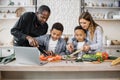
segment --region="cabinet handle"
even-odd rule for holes
[[[120,52],[120,50],[116,50],[116,52]]]

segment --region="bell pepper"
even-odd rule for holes
[[[102,53],[101,52],[97,52],[96,55],[98,57],[102,57]]]

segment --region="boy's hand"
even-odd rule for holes
[[[50,56],[54,56],[56,55],[52,52],[54,51],[46,51],[46,53]]]
[[[70,50],[71,54],[74,50],[74,47],[72,43],[69,43],[66,47],[69,52]]]
[[[27,36],[26,38],[31,46],[35,47],[39,47],[39,45],[37,41],[37,40],[30,36]]]

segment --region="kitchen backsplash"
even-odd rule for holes
[[[41,0],[37,3],[40,5],[44,4],[48,5],[51,9],[51,14],[48,20],[49,29],[48,32],[48,34],[52,26],[55,22],[61,22],[64,26],[64,30],[63,34],[65,35],[72,36],[74,32],[74,27],[78,25],[78,18],[80,14],[80,2],[79,0],[73,1],[75,0],[62,0],[64,1],[58,0]],[[118,20],[112,21],[114,20],[108,21],[104,21],[105,20],[101,21],[95,21],[103,27],[104,32],[104,36],[107,36],[108,39],[113,40],[120,40],[120,21]],[[0,19],[0,42],[3,43],[5,44],[3,45],[9,45],[12,40],[13,37],[12,37],[10,33],[10,29],[12,28],[15,23],[17,19]]]
[[[97,21],[97,23],[101,25],[103,28],[104,33],[103,31],[105,37],[106,35],[107,37],[107,39],[114,40],[120,40],[120,22],[118,21]],[[15,24],[16,20],[0,20],[0,42],[4,44],[5,45],[11,45],[12,40],[13,38],[11,34],[10,35],[10,30],[13,26]],[[73,34],[73,30],[74,26],[70,26],[72,27],[65,27],[65,30],[63,34],[64,34],[65,37],[65,35],[72,36]],[[72,24],[72,23],[69,25],[74,25],[76,24]],[[49,29],[50,31],[50,28]],[[65,32],[66,31],[68,32]]]

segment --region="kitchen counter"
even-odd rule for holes
[[[0,80],[19,80],[17,79],[22,80],[44,80],[42,79],[47,80],[67,80],[65,79],[74,80],[85,80],[89,79],[94,80],[120,80],[120,65],[112,66],[111,67],[111,62],[104,62],[99,64],[95,64],[88,62],[75,62],[71,63],[71,61],[69,61],[66,63],[65,61],[55,62],[51,62],[41,66],[39,65],[29,65],[17,64],[15,61],[8,64],[4,65],[1,64],[0,67],[0,72],[1,70],[0,75],[1,73],[0,78],[1,78]]]
[[[120,65],[112,66],[111,67],[111,62],[103,62],[99,64],[95,64],[90,62],[75,62],[71,63],[71,61],[69,61],[66,63],[65,61],[61,61],[59,62],[50,62],[46,64],[41,66],[39,65],[28,65],[18,64],[14,62],[10,63],[6,65],[0,65],[0,71],[120,71]]]
[[[120,49],[120,45],[109,45],[111,46],[104,45],[103,47],[106,49]]]

